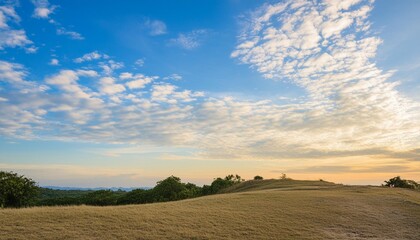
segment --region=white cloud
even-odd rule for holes
[[[136,59],[135,64],[136,66],[143,67],[145,62],[146,61],[142,58],[137,60]]]
[[[105,94],[112,95],[123,92],[125,91],[125,87],[121,84],[115,84],[115,80],[111,77],[105,77],[100,79],[100,87],[99,89],[101,93]]]
[[[0,59],[0,81],[15,82],[13,83],[24,82],[23,78],[26,76],[26,72],[23,70],[23,66],[19,64],[2,61]]]
[[[157,20],[153,20],[147,19],[144,24],[147,29],[148,27],[149,33],[151,36],[155,36],[162,35],[167,33],[167,29],[166,25],[163,21]]]
[[[123,80],[129,79],[133,78],[133,74],[129,72],[124,72],[120,74],[119,78]]]
[[[33,42],[27,38],[25,30],[21,30],[13,29],[10,25],[9,27],[9,22],[13,22],[16,23],[20,21],[20,17],[16,13],[12,6],[0,6],[0,51],[7,47],[24,47],[24,46],[32,43]]]
[[[49,18],[49,15],[52,14],[56,6],[50,6],[48,0],[32,0],[32,2],[35,6],[34,12],[33,13],[33,17],[38,18]]]
[[[301,1],[302,4],[295,5],[292,1],[264,6],[252,14],[250,24],[246,26],[239,38],[239,44],[231,56],[253,67],[267,78],[277,80],[287,79],[304,88],[311,95],[309,100],[305,105],[317,107],[311,110],[305,107],[305,121],[303,125],[312,140],[304,145],[306,149],[336,151],[345,149],[352,150],[370,148],[414,148],[419,146],[412,145],[420,135],[408,133],[418,131],[414,123],[419,119],[417,114],[418,104],[400,95],[394,88],[397,83],[389,82],[392,72],[382,72],[371,60],[382,41],[375,36],[369,36],[368,28],[370,24],[366,19],[372,7],[372,1],[353,1]],[[392,141],[392,137],[400,139],[398,144]],[[295,136],[302,144],[305,140]],[[294,119],[295,124],[299,123],[299,119]],[[319,133],[316,129],[323,129]]]
[[[169,45],[172,45],[180,47],[189,50],[194,49],[200,46],[205,37],[208,33],[208,30],[204,29],[197,29],[199,30],[194,30],[190,32],[186,33],[180,33],[177,38],[170,39],[169,41]]]
[[[151,77],[143,75],[144,74],[137,74],[133,76],[132,74],[128,73],[123,73],[120,75],[120,79],[131,79],[126,84],[128,88],[133,89],[139,89],[143,88],[148,84],[157,79],[159,78],[156,76]]]
[[[49,64],[55,66],[59,65],[59,60],[54,58],[50,60],[52,61],[49,62]]]
[[[56,33],[59,35],[64,35],[68,36],[72,39],[77,40],[83,40],[84,38],[80,33],[73,31],[67,30],[67,29],[63,27],[59,27],[58,29],[57,27]]]
[[[82,77],[96,77],[99,75],[95,71],[89,70],[62,70],[57,74],[52,76],[46,79],[45,82],[50,85],[57,87],[65,93],[70,95],[75,99],[88,99],[92,97],[91,90],[86,87],[79,84],[76,82]]]
[[[168,95],[169,97],[172,93],[173,94],[177,87],[173,85],[169,84],[166,84],[162,85],[154,85],[153,87],[152,96],[152,100],[157,101],[168,101]]]
[[[24,46],[28,44],[30,44],[33,42],[28,39],[24,30],[0,30],[0,50],[4,49],[6,47],[13,47],[11,48]]]
[[[122,62],[117,62],[113,60],[110,60],[106,62],[102,62],[98,65],[103,69],[104,74],[109,75],[111,75],[112,74],[114,70],[119,69],[125,66],[124,65]]]
[[[67,36],[72,39],[75,40],[83,40],[84,38],[81,34],[75,31],[69,30],[65,27],[61,25],[61,23],[51,18],[50,16],[58,6],[56,5],[50,5],[49,1],[47,0],[32,0],[33,5],[34,3],[35,8],[33,14],[33,18],[45,19],[56,28],[56,34],[58,35],[62,35]]]
[[[8,23],[6,22],[11,21],[18,22],[20,21],[20,17],[18,16],[16,12],[12,6],[0,6],[0,28],[9,28]]]
[[[197,97],[203,97],[205,93],[199,92],[194,92],[190,90],[177,91],[178,87],[174,85],[165,83],[166,84],[156,84],[152,86],[151,95],[151,100],[154,101],[168,103],[172,104],[176,104],[180,101],[181,102],[191,102],[195,101]]]
[[[174,73],[175,74],[172,74],[168,76],[163,78],[165,80],[173,80],[177,81],[182,80],[182,76],[178,74]]]
[[[105,54],[99,53],[98,51],[94,51],[94,52],[87,53],[85,54],[81,57],[74,59],[74,62],[78,63],[82,63],[82,62],[95,60],[102,59],[109,59],[109,56]]]
[[[38,50],[38,48],[34,46],[29,47],[25,48],[25,52],[29,54],[32,54],[37,52]]]

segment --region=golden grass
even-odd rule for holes
[[[394,189],[374,187],[354,187],[335,185],[316,187],[307,182],[307,189],[299,182],[293,188],[293,182],[288,182],[289,187],[281,188],[285,183],[265,181],[259,185],[274,184],[271,189],[216,195],[175,202],[111,207],[94,207],[88,206],[66,207],[40,207],[24,209],[0,209],[0,239],[420,239],[420,192],[403,189]]]

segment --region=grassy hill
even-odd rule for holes
[[[221,194],[174,202],[149,204],[105,207],[78,206],[70,207],[39,207],[23,209],[0,209],[0,239],[170,239],[420,239],[420,192],[411,190],[361,186],[346,186],[318,181],[271,180],[250,181],[239,184],[227,190],[228,194]]]
[[[234,185],[222,191],[224,193],[230,193],[251,191],[273,189],[280,189],[284,190],[288,189],[293,190],[291,189],[298,190],[314,190],[324,188],[329,188],[343,186],[341,185],[330,182],[324,181],[295,180],[286,178],[281,180],[276,179],[262,180],[254,180],[242,182]]]

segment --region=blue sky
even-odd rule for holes
[[[158,180],[170,175],[201,184],[210,182],[213,177],[236,172],[248,179],[258,174],[270,178],[286,173],[295,178],[319,179],[358,184],[377,184],[395,175],[417,178],[420,174],[419,139],[420,49],[417,45],[420,34],[420,3],[414,0],[396,1],[347,0],[343,1],[134,1],[0,1],[0,169],[15,171],[32,177],[42,185],[93,187],[100,186],[151,186]]]

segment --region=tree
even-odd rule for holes
[[[392,187],[405,188],[416,189],[420,189],[420,184],[412,180],[407,180],[403,179],[399,176],[392,178],[387,181],[383,181],[386,183],[385,186]]]
[[[223,189],[227,188],[236,184],[244,181],[245,180],[240,177],[242,176],[237,175],[229,174],[231,175],[227,175],[225,178],[221,178],[219,177],[214,179],[210,186],[204,185],[202,189],[203,196],[204,195],[215,194],[219,192]]]
[[[157,184],[152,190],[155,201],[159,202],[168,201],[172,201],[182,199],[180,194],[186,189],[185,185],[181,183],[181,179],[179,177],[171,176],[163,180],[157,182]]]
[[[16,208],[28,206],[33,204],[38,194],[38,187],[35,182],[31,179],[17,174],[18,173],[0,171],[0,207],[12,207]]]
[[[83,197],[85,199],[84,203],[88,205],[102,206],[115,205],[117,204],[118,197],[121,193],[110,191],[112,190],[99,190],[90,193]]]
[[[263,180],[263,177],[258,175],[254,177],[254,180]]]

